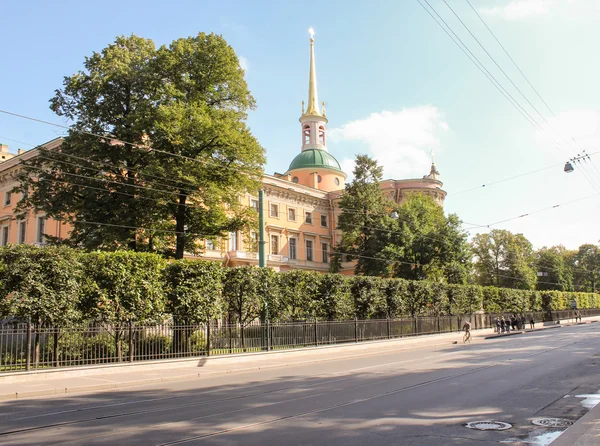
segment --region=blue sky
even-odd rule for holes
[[[561,166],[474,191],[453,195],[459,191],[563,162],[585,148],[591,153],[600,150],[600,65],[597,48],[600,37],[600,0],[470,0],[553,111],[554,117],[514,67],[464,0],[449,0],[453,8],[529,100],[540,111],[550,126],[531,108],[485,54],[441,0],[428,0],[489,70],[559,144],[550,143],[546,134],[533,128],[462,53],[415,0],[325,0],[319,2],[283,1],[155,2],[157,1],[106,1],[92,6],[80,1],[31,2],[4,2],[2,9],[0,108],[58,123],[65,123],[48,109],[48,101],[64,78],[80,69],[85,57],[111,43],[117,35],[135,34],[153,39],[158,46],[202,31],[222,34],[237,52],[247,70],[247,80],[259,107],[250,114],[249,124],[268,154],[267,172],[283,172],[300,149],[299,118],[302,100],[306,100],[308,76],[308,27],[314,27],[319,99],[326,102],[329,121],[329,149],[348,170],[356,153],[368,153],[378,158],[386,169],[386,178],[420,177],[428,172],[429,154],[432,149],[448,195],[445,209],[458,214],[465,222],[483,225],[600,193],[600,154],[592,157],[594,165],[578,166],[571,175],[564,174]],[[599,240],[600,195],[494,226],[524,233],[535,246],[562,244],[570,248]],[[0,140],[14,149],[27,146],[8,139],[37,144],[62,134],[60,129],[0,114]]]

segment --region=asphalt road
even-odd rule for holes
[[[377,352],[376,345],[367,355],[337,360],[334,352],[330,361],[206,378],[202,380],[172,382],[117,391],[10,401],[0,403],[0,445],[68,444],[73,445],[173,445],[177,444],[248,445],[495,445],[502,441],[516,444],[549,438],[561,429],[535,427],[531,422],[536,417],[557,417],[576,420],[588,411],[579,395],[599,393],[600,327],[599,323],[548,330],[490,340],[477,339],[472,343],[394,352]],[[513,428],[503,431],[480,431],[465,428],[464,423],[478,420],[497,420],[513,424]]]

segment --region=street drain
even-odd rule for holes
[[[489,420],[485,420],[481,421],[477,421],[466,423],[465,426],[470,429],[483,430],[506,430],[511,428],[512,426],[511,424],[499,421]]]
[[[536,418],[531,422],[535,425],[539,426],[556,428],[557,427],[568,427],[574,424],[572,420],[560,418]]]

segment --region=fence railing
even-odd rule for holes
[[[475,314],[470,316],[430,316],[426,317],[338,321],[254,322],[246,326],[213,321],[209,324],[187,325],[162,324],[158,325],[90,325],[75,327],[61,327],[41,328],[26,324],[5,324],[0,327],[0,372],[37,370],[42,369],[152,360],[234,354],[238,353],[289,349],[301,347],[337,344],[459,331],[465,319],[470,319],[473,329],[494,327],[497,314]],[[542,313],[526,313],[527,325],[532,316],[536,322],[548,320],[567,320],[574,317],[574,311],[557,311],[550,314]],[[582,317],[600,315],[600,309],[588,310],[578,310]]]

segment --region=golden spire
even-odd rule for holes
[[[310,61],[309,84],[309,91],[307,109],[305,115],[316,115],[320,116],[317,88],[316,71],[315,65],[314,48],[314,30],[310,27],[309,32],[311,36],[310,39]]]

